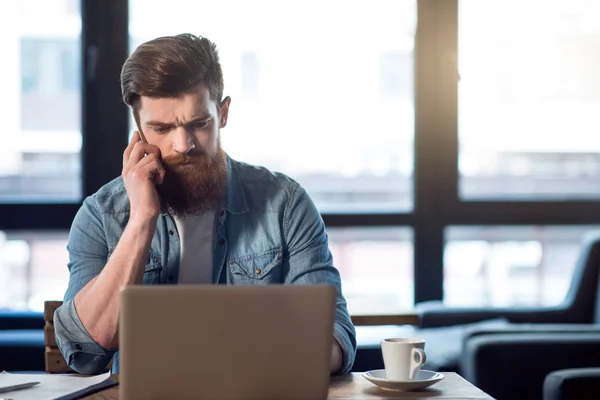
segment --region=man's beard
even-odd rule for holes
[[[189,153],[166,157],[161,161],[166,173],[162,184],[156,186],[161,202],[162,211],[179,218],[189,215],[202,215],[218,207],[224,196],[228,176],[226,156],[218,139],[216,154],[210,156],[203,153]]]

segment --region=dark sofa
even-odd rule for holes
[[[43,313],[39,312],[15,311],[0,309],[0,371],[44,371],[45,367],[44,352],[44,326]]]

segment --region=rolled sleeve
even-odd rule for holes
[[[304,189],[298,185],[288,204],[285,215],[284,231],[287,245],[287,253],[284,261],[285,283],[300,284],[329,284],[334,286],[337,291],[334,329],[334,337],[341,346],[343,360],[339,373],[348,373],[352,368],[356,354],[356,332],[347,309],[347,304],[343,294],[339,271],[333,266],[333,258],[328,246],[328,239],[323,221],[314,204]]]
[[[54,315],[55,333],[57,344],[67,363],[71,368],[80,373],[85,374],[96,374],[101,372],[110,361],[114,354],[114,351],[106,350],[93,340],[81,322],[75,308],[74,301],[69,300],[56,310]]]
[[[338,342],[342,350],[342,364],[339,373],[344,374],[350,372],[354,363],[356,352],[356,344],[355,331],[353,325],[351,330],[349,330],[340,323],[336,321],[334,325],[334,337]]]
[[[108,256],[108,252],[101,215],[93,197],[88,197],[76,215],[71,228],[67,248],[69,255],[69,284],[63,300],[63,305],[56,310],[54,315],[55,335],[58,346],[69,367],[78,372],[85,374],[93,374],[101,372],[109,363],[114,351],[108,351],[104,349],[92,339],[79,318],[74,302],[75,296],[93,279],[100,274],[106,263]]]

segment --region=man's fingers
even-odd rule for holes
[[[145,155],[153,154],[156,158],[160,161],[161,155],[159,148],[153,145],[140,142],[134,143],[134,145],[129,157],[125,162],[124,167],[129,168],[134,168],[136,164],[142,160]]]
[[[161,156],[161,154],[160,149],[156,146],[151,144],[140,142],[139,141],[139,145],[143,148],[145,154],[154,154],[156,155],[159,160]]]
[[[132,151],[136,143],[140,141],[140,137],[138,131],[136,130],[132,136],[131,140],[129,144],[126,148],[123,155],[123,164],[126,164],[127,161],[130,157]]]
[[[134,168],[130,171],[140,176],[147,177],[153,181],[158,184],[162,183],[166,171],[154,153],[151,153],[136,164]]]
[[[123,165],[127,164],[132,157],[132,155],[137,155],[136,162],[142,158],[144,154],[154,153],[160,158],[161,155],[160,150],[158,147],[151,144],[139,141],[141,140],[139,131],[136,130],[132,136],[131,140],[129,144],[125,150],[123,156]],[[143,150],[140,152],[139,150],[134,153],[134,150],[139,147]]]
[[[129,168],[134,168],[136,164],[138,164],[144,157],[144,152],[140,142],[134,144],[134,146],[130,154],[129,158],[126,162],[126,166]]]
[[[165,175],[165,173],[164,169],[160,170],[154,175],[154,176],[153,180],[154,184],[159,185],[163,183]]]
[[[164,174],[165,170],[155,153],[150,153],[150,154],[139,161],[135,167],[137,169],[141,168],[145,168],[147,165],[151,165],[154,164],[160,173]]]
[[[131,143],[136,143],[140,141],[141,141],[141,139],[140,134],[138,130],[134,130],[134,132],[132,136],[130,144]]]

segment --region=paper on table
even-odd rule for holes
[[[0,388],[8,386],[30,382],[41,382],[36,387],[1,393],[0,398],[7,398],[15,400],[52,400],[75,392],[104,381],[110,377],[110,372],[100,375],[85,377],[76,375],[36,374],[15,374],[3,372],[0,375]]]

